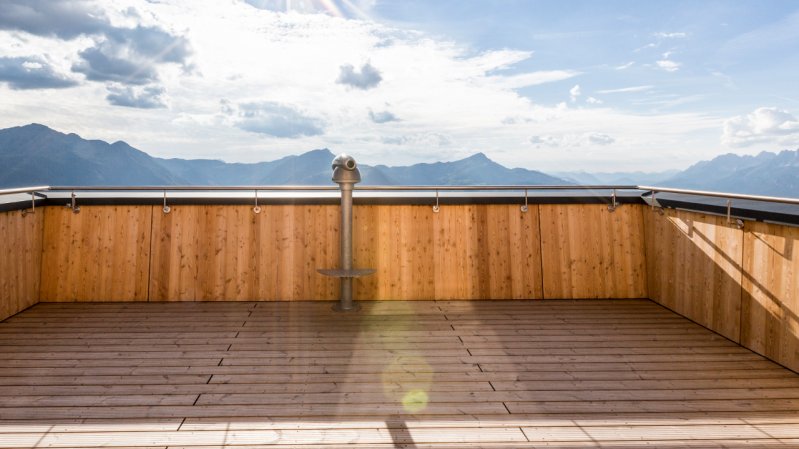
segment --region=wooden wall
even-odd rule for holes
[[[335,300],[338,296],[338,280],[318,275],[316,269],[338,267],[339,207],[334,205],[266,205],[258,215],[248,206],[174,206],[168,215],[157,206],[84,206],[78,215],[65,208],[47,207],[44,243],[42,301],[90,301],[303,300]],[[375,275],[356,280],[356,299],[515,299],[614,297],[647,297],[640,207],[624,206],[611,214],[604,205],[533,206],[524,214],[517,205],[445,205],[435,214],[430,206],[359,205],[354,208],[354,266],[378,270]],[[557,267],[542,268],[542,260],[572,268],[565,276]]]
[[[74,214],[70,208],[52,206],[44,209],[44,245],[42,263],[41,301],[146,301],[148,297],[148,281],[150,265],[151,206],[82,206],[79,214]]]
[[[715,331],[736,342],[740,341],[740,327],[743,231],[726,224],[726,218],[670,209],[666,209],[662,215],[648,208],[643,208],[646,230],[646,247],[648,282],[650,298],[679,313]]]
[[[647,296],[646,267],[644,252],[644,232],[641,207],[633,206],[621,206],[611,213],[605,205],[540,205],[543,262],[544,296],[548,298],[642,298]]]
[[[727,224],[726,218],[685,211],[667,210],[661,215],[647,208],[645,212],[647,271],[650,298],[716,332],[799,373],[799,256],[799,228],[780,225],[746,221],[743,231]]]
[[[0,212],[0,321],[25,309],[38,302],[40,283],[40,276],[42,245],[42,234],[44,211],[42,207],[33,214],[22,215],[20,211],[6,212]]]
[[[153,234],[152,271],[150,279],[150,299],[154,301],[269,300],[332,300],[337,297],[338,285],[330,279],[318,274],[316,268],[337,268],[339,233],[338,207],[332,206],[271,206],[262,206],[261,214],[255,214],[250,206],[174,206],[170,214],[164,214],[159,207],[153,207]]]
[[[356,206],[354,216],[355,266],[378,269],[375,275],[358,279],[355,286],[356,297],[362,299],[533,299],[542,297],[541,260],[539,237],[538,208],[532,205],[527,213],[522,213],[517,205],[450,205],[441,207],[440,212],[434,213],[430,206]]]
[[[743,281],[741,344],[778,362],[799,373],[799,228],[762,223],[747,223],[747,231],[744,237],[744,245],[745,249],[743,263],[745,274]]]

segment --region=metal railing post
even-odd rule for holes
[[[339,182],[341,193],[341,216],[340,239],[340,265],[343,270],[348,271],[352,270],[352,199],[353,183]],[[339,310],[344,311],[353,310],[352,287],[353,277],[341,277]]]

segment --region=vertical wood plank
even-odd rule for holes
[[[355,293],[357,299],[525,299],[541,297],[540,245],[537,206],[532,206],[529,213],[523,214],[516,205],[470,205],[442,207],[440,213],[434,213],[429,206],[370,205],[356,207],[355,228],[356,266],[376,268],[376,275],[357,280]]]
[[[37,208],[36,213],[24,216],[18,211],[0,212],[0,274],[0,321],[23,310],[38,302],[40,293],[40,278],[42,247],[42,235],[45,213],[44,208]]]
[[[617,208],[615,212],[610,212],[605,205],[540,205],[541,247],[543,263],[544,298],[638,298],[647,296],[643,222],[639,206],[627,205]]]
[[[331,279],[318,273],[317,268],[330,268],[339,266],[340,226],[340,206],[316,205],[307,208],[306,212],[310,226],[306,225],[303,229],[304,233],[303,237],[305,252],[299,257],[306,262],[304,273],[306,277],[308,289],[303,293],[303,299],[310,300],[333,300],[339,298],[339,288],[338,283]]]
[[[508,210],[511,225],[509,235],[511,251],[510,265],[513,289],[510,296],[514,299],[543,298],[543,285],[539,205],[528,205],[528,212],[523,213],[514,206],[510,206]]]
[[[799,228],[763,223],[747,222],[744,237],[744,249],[743,264],[744,268],[741,325],[741,344],[794,370],[799,372]]]
[[[150,207],[134,206],[83,206],[79,214],[75,214],[69,209],[61,207],[45,207],[45,229],[43,239],[41,301],[147,301],[147,281],[150,259],[151,218]]]
[[[356,278],[353,285],[355,300],[373,300],[385,298],[384,290],[381,286],[383,281],[389,279],[387,271],[387,258],[380,258],[381,252],[376,249],[388,243],[388,238],[382,234],[386,227],[380,227],[379,207],[371,205],[356,205],[353,209],[353,265],[358,268],[373,268],[378,271],[373,275]]]
[[[435,237],[434,243],[435,251],[434,269],[435,285],[435,298],[440,299],[465,299],[469,297],[470,291],[469,285],[471,281],[469,270],[470,263],[468,249],[468,243],[471,238],[471,231],[468,226],[469,217],[471,210],[468,206],[447,206],[441,207],[441,209],[433,218]]]
[[[433,216],[434,239],[432,244],[435,282],[434,293],[436,299],[532,299],[541,297],[541,275],[540,236],[536,206],[530,207],[530,212],[523,214],[517,205],[448,205],[442,207],[439,213]]]
[[[740,341],[740,328],[743,231],[726,224],[726,218],[690,212],[667,209],[662,215],[650,210],[645,210],[648,269],[648,282],[651,299],[735,341]]]
[[[156,231],[153,253],[153,272],[151,280],[151,293],[153,300],[175,301],[252,300],[333,300],[337,294],[337,283],[318,274],[315,269],[337,267],[338,241],[337,206],[262,206],[262,213],[255,215],[250,206],[176,206],[170,214],[163,214],[156,210],[154,224]]]
[[[195,287],[198,276],[199,246],[199,241],[196,234],[201,206],[185,206],[173,207],[170,213],[166,214],[157,207],[153,206],[153,237],[150,285],[150,301],[196,300]]]
[[[410,299],[415,300],[434,299],[433,252],[432,244],[433,240],[432,212],[428,206],[413,206],[409,205],[393,206],[375,205],[377,206],[357,206],[355,220],[355,266],[361,268],[374,268],[378,271],[374,275],[358,279],[355,284],[355,294],[357,299]]]

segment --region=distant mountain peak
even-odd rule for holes
[[[321,148],[323,149],[316,149],[308,151],[299,155],[300,156],[329,156],[334,159],[335,155],[330,149],[326,148]]]
[[[481,152],[478,152],[466,158],[460,160],[463,161],[470,161],[477,162],[481,161],[486,162],[493,162],[485,153]]]
[[[794,196],[799,197],[799,176],[796,170],[796,164],[790,163],[792,159],[799,160],[799,150],[776,153],[764,151],[756,155],[738,155],[730,153],[720,155],[708,161],[701,161],[661,183],[663,186],[737,193],[783,196]]]
[[[55,131],[45,125],[38,123],[30,123],[30,124],[18,127],[18,128],[27,129],[44,129],[52,131]]]

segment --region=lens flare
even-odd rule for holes
[[[336,17],[350,19],[371,20],[367,10],[369,9],[368,2],[347,0],[248,0],[248,3],[258,8],[281,12],[295,12],[305,14],[314,14],[321,13]]]
[[[405,394],[401,401],[403,406],[404,410],[410,413],[417,413],[425,409],[429,400],[427,392],[420,390],[411,390]]]

